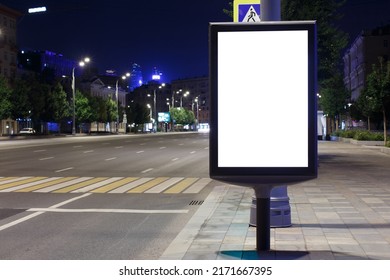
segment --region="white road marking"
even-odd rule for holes
[[[73,146],[73,148],[80,148],[84,146],[81,145],[75,145],[77,146]]]
[[[140,173],[144,173],[142,174],[147,173],[153,170],[153,168],[149,168],[145,170]]]
[[[122,146],[118,146],[114,148],[119,149],[123,148],[123,146]]]
[[[68,213],[115,213],[136,214],[186,214],[190,211],[188,210],[152,210],[130,209],[73,209],[43,208],[32,208],[25,211],[34,212],[43,212],[41,213],[47,212]]]
[[[109,161],[117,159],[117,157],[113,157],[111,158],[105,159],[105,161]]]
[[[33,178],[29,176],[27,177],[20,177],[7,180],[2,181],[1,180],[0,185],[4,185],[5,184],[14,182],[19,181],[26,179]]]
[[[161,147],[158,149],[162,150],[160,149],[165,149],[167,147]]]
[[[70,168],[66,168],[59,170],[54,171],[57,173],[58,173],[70,170],[74,169],[74,167],[68,167]]]
[[[95,151],[93,150],[88,150],[86,151],[82,152],[84,153],[91,153]]]
[[[11,227],[19,224],[25,221],[29,220],[42,214],[46,212],[40,211],[39,211],[9,223],[2,226],[0,226],[0,231]],[[65,201],[45,209],[54,209],[58,207],[62,206],[74,201],[85,197],[91,195],[91,193],[87,193],[82,195]]]
[[[129,183],[125,185],[113,190],[107,193],[123,193],[128,191],[136,187],[149,181],[153,179],[154,178],[141,178],[137,180]]]
[[[63,177],[50,177],[52,178],[48,178],[37,181],[32,182],[28,183],[13,187],[0,191],[1,192],[11,192],[28,187],[34,186],[40,184],[52,181],[62,178]]]
[[[144,192],[147,193],[160,193],[178,182],[184,179],[184,177],[173,177],[175,178],[171,178],[166,181],[162,182],[164,183],[159,184],[151,189],[150,189]]]
[[[82,177],[78,178],[65,182],[51,186],[36,190],[33,192],[44,193],[51,192],[56,190],[59,189],[75,184],[88,180],[94,178],[92,177]]]
[[[45,152],[47,150],[36,150],[32,152],[35,152],[33,153]]]
[[[196,151],[191,151],[190,154],[192,154],[196,153]]]
[[[45,158],[38,159],[41,161],[52,159],[55,157],[47,157]]]
[[[212,181],[212,179],[208,178],[201,178],[200,180],[195,183],[183,192],[184,193],[199,193],[206,185]]]
[[[176,161],[180,159],[178,158],[173,158],[172,161]]]
[[[111,183],[124,178],[125,177],[113,177],[108,179],[92,184],[87,186],[73,191],[70,193],[78,193],[87,192],[94,189]]]
[[[137,154],[145,152],[142,150],[142,151],[138,151],[136,152]]]

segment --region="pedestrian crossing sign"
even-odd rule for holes
[[[234,1],[233,14],[234,22],[243,22],[247,23],[260,22],[260,0],[236,0]]]

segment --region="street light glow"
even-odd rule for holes
[[[30,8],[28,9],[28,13],[37,13],[46,12],[47,10],[45,6],[41,7]]]

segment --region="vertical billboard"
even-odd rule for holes
[[[317,177],[316,92],[316,24],[312,20],[302,22],[265,22],[253,24],[210,23],[210,77],[211,109],[210,146],[210,177],[225,181],[255,184],[270,184],[293,183]]]

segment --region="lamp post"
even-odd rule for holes
[[[116,127],[116,133],[118,133],[119,129],[119,100],[118,85],[119,79],[117,79],[116,84],[116,90],[115,92],[117,105],[116,120],[117,118]],[[130,77],[130,73],[127,73],[121,77],[122,79],[123,80],[124,80],[129,77]]]
[[[198,95],[195,99],[196,105],[196,131],[198,130],[199,120],[199,97]]]
[[[191,92],[187,91],[185,93],[181,95],[180,102],[180,108],[184,107],[182,105],[183,101],[183,97],[185,97],[189,95],[190,93]]]
[[[72,127],[72,135],[75,135],[76,133],[76,129],[75,125],[76,117],[75,98],[75,71],[76,67],[75,65],[72,69],[72,88],[73,106],[73,110]],[[79,66],[81,67],[85,66],[85,64],[90,62],[90,59],[87,57],[83,60],[79,62]]]
[[[153,95],[153,109],[154,113],[153,117],[154,119],[153,126],[153,130],[155,133],[157,129],[156,125],[157,127],[157,121],[156,123],[157,118],[156,101],[156,90],[158,89],[154,88]],[[165,83],[161,84],[158,88],[159,89],[163,89],[161,88],[165,87]]]

